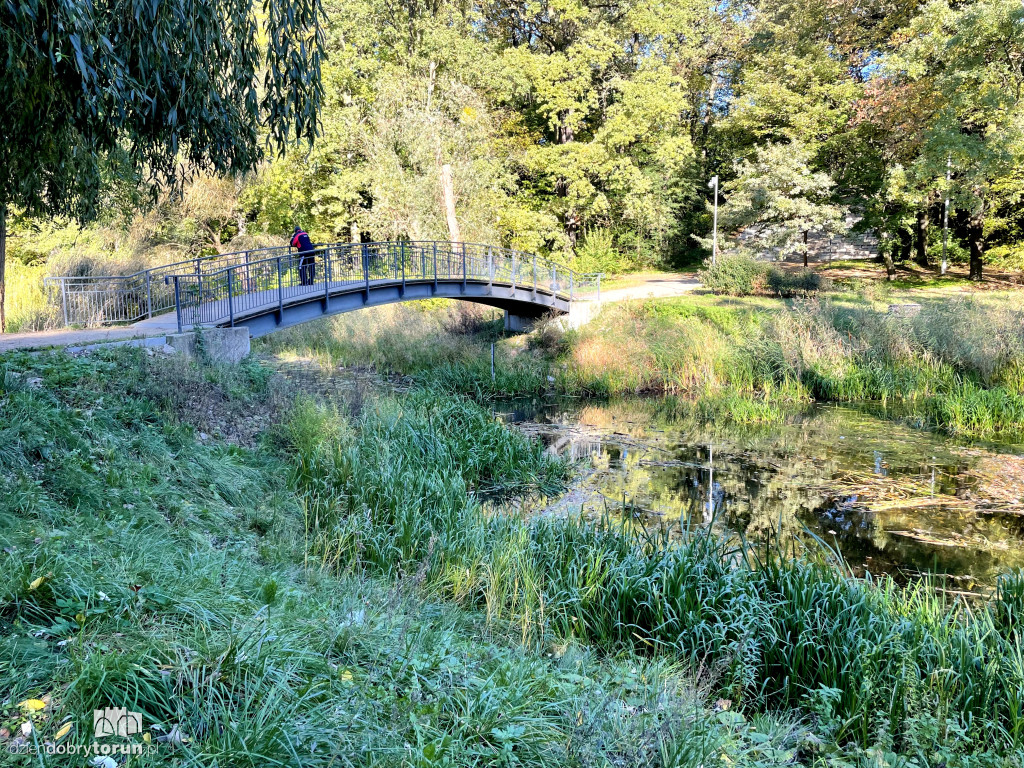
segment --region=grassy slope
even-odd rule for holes
[[[964,292],[955,287],[896,290],[870,283],[855,290],[836,291],[811,300],[701,295],[610,304],[582,330],[564,334],[549,327],[530,337],[502,338],[499,322],[471,309],[437,303],[426,306],[397,306],[337,318],[270,337],[268,349],[314,355],[331,364],[371,365],[478,398],[536,393],[553,388],[570,394],[681,393],[693,399],[704,415],[749,422],[778,420],[786,403],[815,399],[847,402],[870,401],[891,407],[894,416],[955,434],[1020,439],[1024,432],[1024,314],[1017,291]],[[920,302],[924,310],[914,318],[888,315],[888,304]],[[491,379],[489,343],[496,342],[496,378]]]
[[[924,763],[1011,765],[1024,735],[1019,612],[1024,591],[1014,579],[992,611],[948,606],[925,590],[907,591],[852,583],[831,569],[780,559],[762,571],[739,567],[727,544],[698,535],[680,546],[573,520],[532,522],[490,512],[480,501],[558,487],[567,469],[466,401],[421,391],[399,398],[372,398],[339,408],[302,399],[295,405],[271,398],[264,370],[252,364],[235,371],[197,370],[122,351],[109,358],[17,357],[3,361],[0,518],[0,683],[5,726],[14,730],[27,716],[17,702],[46,697],[48,707],[35,715],[40,739],[52,738],[66,718],[76,725],[68,739],[86,741],[90,709],[128,704],[168,731],[176,725],[188,741],[146,760],[167,765],[176,753],[188,765],[691,765],[845,761],[898,764],[897,751]],[[196,437],[196,429],[261,410],[273,427],[246,449]],[[734,709],[715,713],[705,703],[709,691],[733,699]]]
[[[711,714],[689,677],[670,658],[602,657],[586,646],[542,635],[523,645],[518,626],[431,600],[414,549],[379,550],[378,568],[331,568],[339,520],[312,522],[308,516],[331,508],[305,506],[317,494],[341,502],[316,476],[342,485],[347,467],[362,476],[403,466],[409,475],[373,476],[362,500],[386,506],[398,487],[411,495],[398,511],[441,508],[440,499],[466,511],[468,485],[507,495],[532,484],[557,483],[562,466],[544,459],[520,437],[497,427],[457,435],[438,421],[432,437],[420,422],[391,462],[346,464],[345,454],[333,453],[333,472],[304,476],[325,419],[364,446],[407,403],[368,401],[360,415],[272,402],[265,372],[253,365],[233,372],[187,368],[122,352],[80,360],[57,356],[7,356],[0,364],[0,725],[14,734],[29,715],[18,703],[33,697],[47,701],[45,710],[32,714],[39,742],[51,740],[65,721],[75,724],[63,741],[88,742],[93,708],[126,705],[169,733],[176,725],[185,742],[130,764],[207,766],[428,765],[696,765],[718,754],[733,762],[759,764],[794,755],[800,733],[785,719]],[[265,424],[287,416],[288,427],[244,448],[197,437],[197,425],[215,434],[222,421],[254,417],[262,408]],[[429,420],[439,407],[463,426],[479,426],[480,411],[421,399],[416,412]],[[65,765],[68,758],[3,754],[4,765]],[[424,476],[424,456],[447,473]],[[418,477],[420,498],[406,480]],[[3,750],[13,741],[0,730]]]

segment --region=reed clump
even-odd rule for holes
[[[630,651],[681,658],[694,667],[712,671],[720,694],[753,710],[799,708],[816,712],[817,729],[839,742],[871,746],[882,732],[899,751],[915,751],[932,738],[952,749],[1010,751],[1024,747],[1024,653],[1020,616],[1021,574],[1006,575],[991,607],[953,602],[922,583],[907,587],[856,580],[827,558],[806,559],[775,548],[753,551],[715,533],[713,526],[671,537],[610,522],[547,518],[533,520],[489,510],[485,495],[524,486],[523,477],[487,469],[466,441],[464,424],[477,420],[473,403],[425,395],[413,407],[386,402],[331,437],[335,414],[305,405],[297,420],[321,420],[323,440],[312,447],[292,441],[302,472],[294,477],[306,504],[310,536],[324,561],[349,570],[415,575],[433,593],[517,626],[527,642],[548,636],[590,643],[611,652]],[[536,487],[557,483],[564,472],[558,461],[483,428],[481,446],[491,458],[518,455],[529,463]]]
[[[845,402],[868,401],[895,407],[895,413],[951,433],[980,437],[1024,435],[1024,399],[1022,387],[1024,364],[1024,310],[966,299],[927,303],[918,314],[906,318],[867,307],[816,299],[801,300],[769,310],[703,304],[687,298],[609,307],[593,325],[572,336],[560,384],[571,393],[672,392],[713,400],[745,399],[776,404],[812,400]]]

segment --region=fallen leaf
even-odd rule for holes
[[[40,699],[28,699],[19,703],[18,706],[31,712],[35,712],[44,709],[46,706],[46,702]]]
[[[168,743],[174,745],[181,745],[189,740],[183,736],[178,726],[179,725],[173,725],[169,733],[157,737],[157,741],[161,743]]]
[[[54,740],[58,740],[63,738],[65,736],[71,731],[73,724],[69,722],[67,723],[58,730],[54,737]]]
[[[29,586],[29,590],[32,591],[37,589],[45,582],[46,578],[45,576],[40,576],[31,582]]]

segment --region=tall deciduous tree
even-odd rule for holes
[[[985,0],[952,7],[946,0],[932,0],[900,37],[902,44],[889,63],[892,83],[913,83],[927,94],[926,104],[930,106],[920,152],[913,162],[913,173],[919,178],[930,180],[931,189],[942,189],[948,161],[953,167],[953,204],[968,215],[967,233],[970,252],[970,277],[979,281],[982,277],[985,220],[992,187],[999,180],[1012,174],[1024,158],[1024,7],[1018,0]]]
[[[250,0],[158,0],[98,0],[94,2],[14,0],[5,4],[0,43],[0,224],[9,205],[40,214],[64,214],[87,220],[96,213],[106,161],[114,152],[137,179],[155,187],[176,184],[194,169],[230,174],[250,170],[262,159],[267,142],[281,148],[291,140],[314,137],[321,98],[320,73],[322,41],[319,0],[266,0],[261,10]],[[0,261],[0,326],[3,330],[3,267]]]
[[[736,179],[728,183],[723,190],[728,200],[721,210],[720,221],[726,231],[751,226],[754,240],[764,247],[777,249],[782,256],[801,253],[807,266],[807,238],[809,233],[838,233],[844,229],[845,211],[830,201],[833,183],[826,173],[812,170],[810,152],[799,143],[771,145],[757,148],[754,158],[740,163]]]

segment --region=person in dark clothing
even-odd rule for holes
[[[315,262],[314,247],[308,234],[299,227],[295,227],[291,241],[291,246],[297,249],[300,255],[299,264],[299,274],[301,286],[313,285],[315,277]]]

